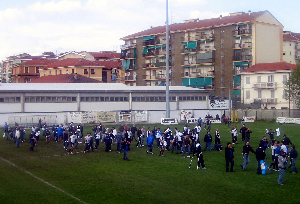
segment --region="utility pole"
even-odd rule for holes
[[[170,112],[169,89],[169,33],[168,10],[168,0],[166,0],[166,118],[170,118]]]

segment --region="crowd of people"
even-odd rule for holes
[[[133,144],[137,147],[142,148],[147,145],[146,154],[153,154],[153,146],[159,148],[159,156],[164,156],[165,151],[169,151],[176,154],[182,154],[183,158],[197,157],[197,169],[206,169],[202,149],[204,147],[203,151],[210,151],[212,150],[223,151],[219,129],[215,129],[214,144],[212,147],[213,137],[210,132],[212,124],[204,122],[199,118],[198,122],[192,129],[189,125],[185,125],[182,131],[175,127],[173,131],[168,127],[163,130],[155,126],[152,130],[149,126],[146,130],[145,126],[137,128],[134,123],[131,127],[127,125],[122,124],[118,127],[118,131],[114,126],[110,129],[101,124],[93,126],[90,132],[84,136],[83,131],[83,127],[80,123],[75,126],[72,122],[68,125],[57,125],[47,126],[47,123],[32,126],[29,136],[30,150],[33,151],[36,144],[39,140],[41,135],[44,136],[47,144],[51,141],[62,143],[65,150],[68,154],[73,154],[74,149],[77,149],[80,143],[84,143],[83,153],[91,152],[98,149],[101,142],[105,144],[105,151],[108,152],[112,151],[112,145],[116,143],[116,153],[124,153],[123,160],[129,160],[127,154]],[[266,133],[269,137],[269,141],[265,135],[260,141],[257,149],[255,151],[250,144],[250,136],[252,132],[244,123],[238,132],[236,125],[232,125],[230,130],[232,141],[227,143],[225,150],[226,172],[234,172],[234,144],[238,144],[238,136],[240,133],[243,146],[242,154],[244,163],[240,165],[243,171],[247,171],[247,165],[250,161],[250,153],[256,154],[257,166],[257,174],[265,174],[266,169],[281,172],[277,183],[282,186],[282,181],[287,165],[287,158],[290,158],[290,167],[292,167],[292,173],[297,173],[296,162],[298,154],[294,145],[285,134],[281,141],[275,140],[274,134],[277,133],[270,129]],[[4,135],[8,141],[13,139],[17,148],[25,141],[25,128],[16,126],[12,128],[5,122],[4,129]],[[267,147],[272,149],[272,161],[269,167],[265,163]],[[202,125],[206,133],[203,138],[205,145],[201,145],[200,133],[202,132]]]

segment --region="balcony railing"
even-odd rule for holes
[[[233,44],[233,48],[252,48],[252,43],[250,42],[246,42],[248,43],[235,43]]]
[[[270,104],[276,104],[277,102],[277,98],[258,98],[254,99],[254,102],[256,102],[260,101],[261,103]]]
[[[252,60],[252,55],[243,55],[241,56],[233,56],[233,61],[239,61],[248,60]]]
[[[247,28],[244,29],[242,28],[238,30],[233,30],[233,35],[239,35],[248,34],[252,34],[252,29],[245,29]]]
[[[136,81],[136,76],[125,76],[125,81]]]
[[[258,89],[276,89],[277,87],[277,82],[257,82],[259,83],[254,83],[253,86],[253,88]]]

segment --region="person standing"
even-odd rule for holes
[[[122,149],[124,153],[123,159],[125,160],[129,160],[127,156],[127,152],[129,143],[126,141],[126,138],[123,138],[122,145],[121,143]]]
[[[147,138],[146,139],[147,144],[149,148],[150,149],[146,151],[147,155],[148,153],[153,154],[152,150],[153,146],[153,141],[154,139],[153,134],[150,130],[150,133],[149,133]]]
[[[89,131],[85,137],[84,136],[85,146],[85,150],[84,148],[83,153],[87,153],[85,152],[88,151],[90,148],[90,138],[91,134]]]
[[[32,152],[34,149],[36,139],[35,136],[35,132],[32,131],[30,135],[29,136],[31,146],[30,149]]]
[[[105,147],[106,145],[105,151],[107,152],[111,151],[112,136],[110,135],[112,135],[112,131],[111,130],[110,134],[106,134],[105,138],[104,139]]]
[[[117,147],[117,151],[115,152],[120,153],[121,153],[121,146],[122,140],[122,136],[121,132],[118,132],[117,136],[116,137]]]
[[[228,141],[227,146],[225,149],[225,153],[226,167],[226,172],[228,172],[229,170],[229,162],[230,164],[230,171],[232,172],[233,172],[234,162],[234,157],[233,153],[234,151],[234,147],[231,146],[233,145],[229,142]]]
[[[292,145],[291,148],[291,150],[289,154],[291,161],[292,169],[292,173],[296,173],[298,172],[296,166],[296,162],[298,154],[298,153],[295,148],[295,145]]]
[[[216,129],[215,134],[215,145],[218,144],[220,144],[220,134],[218,129]]]
[[[95,139],[95,149],[99,149],[98,148],[100,142],[101,136],[101,130],[100,132],[97,128]]]
[[[250,152],[255,153],[251,146],[250,147],[250,143],[249,142],[245,142],[247,143],[243,146],[243,156],[244,162],[241,166],[243,171],[246,171],[246,166],[250,161],[249,154]]]
[[[289,149],[289,145],[292,145],[292,143],[288,137],[284,134],[283,136],[283,140],[282,140],[284,145],[286,146],[287,151],[287,153]]]
[[[245,133],[247,129],[245,126],[245,125],[244,123],[240,129],[240,133],[242,134],[242,141],[245,141]]]
[[[211,151],[211,147],[212,139],[210,132],[208,131],[204,138],[204,142],[206,143],[204,150],[204,152],[207,148],[208,146],[208,150]]]
[[[266,156],[265,151],[262,145],[262,143],[260,143],[258,149],[257,148],[256,152],[257,166],[258,164],[257,169],[257,174],[261,174],[262,173],[261,168],[261,163],[265,163],[260,161],[264,161]]]
[[[238,143],[237,140],[237,130],[235,126],[232,126],[231,135],[232,133],[232,144]]]
[[[160,142],[159,141],[162,134],[162,131],[161,133],[160,128],[157,128],[156,132],[155,130],[155,135],[157,144],[157,148],[159,148]]]
[[[272,145],[274,145],[274,140],[275,142],[274,137],[274,132],[272,130],[271,128],[267,134],[269,134],[270,139],[269,144],[268,148],[269,147]]]
[[[249,142],[250,140],[250,134],[253,132],[249,129],[251,128],[247,128],[247,130],[245,132],[245,138],[246,142]]]
[[[185,158],[185,154],[188,153],[188,157],[187,155],[188,159],[190,156],[190,142],[189,135],[185,135],[184,139],[183,140],[183,155],[182,153],[183,158]]]
[[[201,146],[200,141],[197,141],[196,148],[196,155],[198,160],[197,165],[197,170],[200,169],[200,164],[202,168],[202,169],[206,169],[204,162],[203,155],[201,150]]]
[[[285,173],[287,161],[286,156],[287,156],[283,150],[280,153],[279,157],[278,155],[278,163],[279,173],[279,177],[277,183],[278,181],[278,185],[283,185],[282,181]]]
[[[5,122],[4,127],[5,137],[6,135],[7,141],[11,140],[9,138],[9,134],[7,122]]]
[[[16,149],[17,148],[19,148],[20,140],[20,132],[19,128],[16,128],[15,133]]]

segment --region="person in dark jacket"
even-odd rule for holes
[[[210,152],[211,150],[212,136],[211,135],[209,131],[208,131],[204,138],[204,142],[206,143],[204,150],[204,152],[207,148],[207,146]]]
[[[289,148],[289,145],[292,145],[292,143],[288,137],[284,134],[283,136],[283,140],[282,140],[284,145],[286,146],[288,152]]]
[[[291,160],[292,172],[292,173],[296,173],[298,172],[296,166],[296,162],[298,154],[298,153],[295,148],[295,145],[292,145],[291,148],[291,150],[289,154]]]
[[[260,143],[258,149],[256,151],[256,157],[258,164],[257,170],[257,174],[261,174],[261,165],[260,161],[265,159],[266,156],[264,148],[262,147],[262,143]]]
[[[245,123],[244,125],[243,123],[242,128],[240,128],[240,132],[242,135],[242,141],[245,141],[245,133],[247,129],[245,126]]]
[[[124,153],[124,155],[123,159],[125,160],[129,160],[127,156],[127,151],[130,144],[131,143],[127,142],[126,138],[123,138],[123,140],[121,146]]]
[[[134,139],[136,142],[137,140],[135,136],[136,131],[137,133],[137,129],[134,123],[133,126],[131,127],[132,137],[132,141]]]
[[[231,146],[233,145],[229,142],[228,141],[227,146],[225,149],[225,153],[226,167],[226,172],[230,171],[229,170],[229,163],[231,164],[230,169],[231,172],[233,172],[234,162],[234,157],[233,153],[234,151],[234,147]]]
[[[250,152],[255,153],[251,146],[250,147],[250,143],[249,142],[245,142],[247,143],[243,146],[243,156],[244,162],[241,166],[243,171],[246,171],[246,166],[250,161],[249,154]]]
[[[247,128],[247,130],[245,132],[245,138],[246,142],[249,142],[250,140],[250,134],[253,132],[249,129],[251,128]]]

